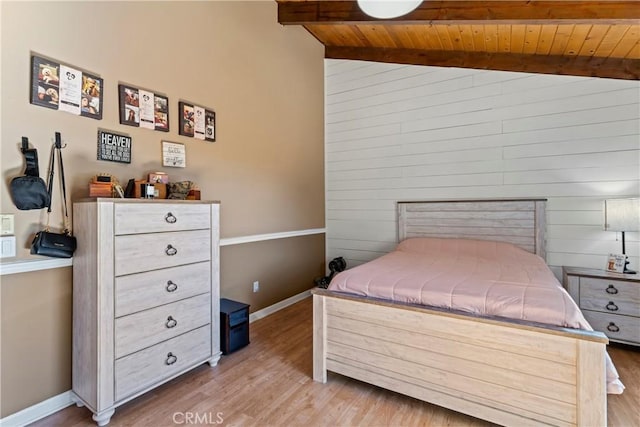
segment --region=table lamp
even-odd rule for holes
[[[624,274],[636,274],[636,272],[627,268],[628,263],[625,250],[625,232],[634,231],[640,231],[640,198],[629,198],[625,199],[609,199],[604,201],[604,211],[605,217],[604,230],[621,232],[622,238],[622,253],[625,257]]]

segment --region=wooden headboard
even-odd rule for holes
[[[501,241],[514,244],[545,259],[545,215],[546,199],[507,199],[503,200],[451,200],[408,202],[398,202],[398,235],[399,241],[414,237],[469,238],[468,239]]]

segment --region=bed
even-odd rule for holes
[[[496,316],[483,316],[466,312],[406,302],[393,302],[386,299],[327,289],[313,290],[313,380],[325,383],[330,371],[492,422],[504,425],[606,426],[607,365],[606,336],[599,332],[548,325],[536,321],[507,319]],[[510,200],[398,202],[398,238],[400,242],[415,237],[456,238],[505,242],[545,258],[544,238],[545,200],[541,199]]]

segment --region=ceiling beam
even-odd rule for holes
[[[344,59],[431,66],[483,69],[550,74],[582,76],[636,80],[640,80],[640,60],[634,59],[586,57],[582,56],[552,56],[500,53],[482,53],[451,51],[431,51],[408,49],[369,48],[357,47],[338,47],[326,46],[325,51],[325,57],[333,59]]]
[[[573,23],[597,23],[604,24],[629,23],[640,19],[640,6],[638,0],[562,0],[541,1],[531,0],[495,0],[491,1],[463,0],[447,0],[443,1],[425,0],[416,10],[402,17],[385,20],[381,20],[370,17],[360,10],[355,0],[307,1],[278,0],[278,22],[285,25],[332,24],[363,24],[370,23],[401,24],[422,23],[426,22],[479,24],[488,23],[513,24],[518,23],[536,24],[549,23],[563,23],[569,20]]]

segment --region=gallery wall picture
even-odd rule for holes
[[[198,139],[215,142],[216,138],[216,119],[215,112],[209,109],[192,104],[193,103],[179,101],[179,134],[185,136],[193,137]]]
[[[30,103],[36,105],[67,112],[73,114],[92,118],[102,120],[103,94],[103,79],[93,74],[84,72],[74,67],[36,55],[31,56],[31,86]]]
[[[122,84],[118,85],[119,91],[120,124],[160,131],[169,132],[169,124],[168,97],[146,90],[127,85]]]

